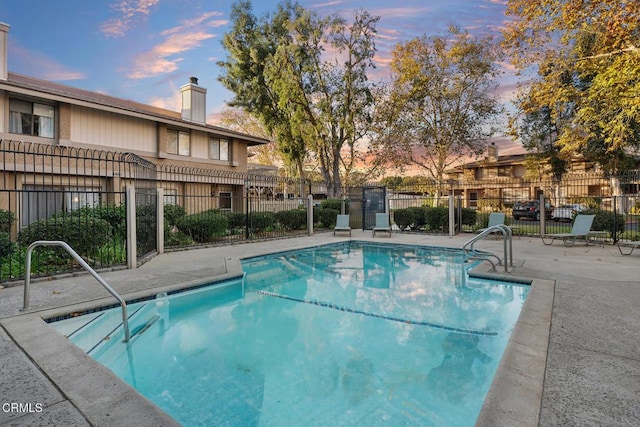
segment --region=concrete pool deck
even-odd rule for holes
[[[534,279],[533,286],[479,418],[478,425],[530,426],[579,425],[637,425],[640,413],[640,255],[621,256],[616,247],[578,245],[567,248],[559,242],[546,247],[538,237],[522,237],[513,239],[514,269],[506,275]],[[30,296],[30,310],[22,313],[23,286],[0,288],[0,425],[76,425],[115,426],[131,424],[155,426],[176,425],[173,420],[56,332],[41,319],[114,303],[114,299],[90,275],[83,274],[58,279],[32,282]],[[104,272],[100,275],[128,300],[173,289],[234,276],[240,273],[239,258],[347,240],[327,232],[308,237],[172,252],[157,256],[137,269]],[[472,236],[466,233],[453,237],[394,233],[392,237],[375,237],[379,242],[410,243],[459,248]],[[476,247],[501,254],[502,241],[489,238],[477,243]],[[353,230],[352,240],[371,240],[371,232]],[[478,270],[489,271],[486,265]]]

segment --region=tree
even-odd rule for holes
[[[563,157],[557,145],[557,128],[551,117],[551,112],[547,107],[542,109],[528,113],[523,119],[519,129],[519,136],[524,148],[529,152],[526,158],[525,164],[530,175],[534,175],[535,178],[541,179],[550,172],[555,181],[560,181],[567,171],[568,165],[567,159]]]
[[[598,1],[570,0],[508,0],[507,14],[515,17],[505,27],[503,47],[510,53],[512,61],[522,71],[534,69],[538,76],[523,89],[523,93],[517,102],[520,112],[526,115],[547,108],[557,128],[557,144],[564,154],[582,153],[588,158],[599,163],[607,172],[616,173],[629,166],[629,150],[640,147],[640,48],[640,3],[636,0],[602,0]]]
[[[267,139],[273,139],[269,133],[257,118],[240,109],[230,108],[225,108],[220,115],[220,123],[223,127]],[[255,158],[254,162],[265,165],[276,166],[282,166],[284,162],[278,150],[275,141],[269,143],[248,147],[249,155]]]
[[[499,58],[499,53],[490,39],[474,39],[467,33],[451,27],[448,35],[416,38],[406,43],[397,45],[393,52],[391,67],[392,78],[386,107],[380,109],[377,119],[378,136],[374,144],[378,154],[397,165],[414,164],[424,169],[436,182],[436,195],[441,195],[443,188],[443,176],[446,169],[466,155],[483,151],[492,132],[487,123],[500,111],[495,93],[498,72],[496,62]]]
[[[265,15],[260,21],[252,15],[250,1],[240,1],[232,7],[232,30],[224,36],[223,44],[228,53],[227,60],[219,63],[225,72],[219,80],[236,95],[230,105],[240,107],[257,116],[278,142],[279,149],[285,158],[298,165],[300,176],[304,176],[303,163],[308,156],[317,162],[330,197],[341,196],[343,178],[353,170],[357,158],[356,147],[368,131],[370,111],[373,105],[372,84],[368,81],[366,71],[373,66],[375,28],[378,18],[370,16],[366,11],[358,11],[350,25],[339,16],[321,17],[297,4],[281,3],[273,16]]]

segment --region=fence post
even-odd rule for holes
[[[455,209],[454,211],[455,206],[453,192],[451,192],[451,193],[448,200],[449,214],[449,236],[451,237],[455,236]]]
[[[164,253],[164,188],[157,188],[157,196],[156,203],[157,209],[156,213],[157,217],[156,219],[157,223],[156,227],[157,229],[157,247],[156,249],[158,254]]]
[[[540,221],[539,219],[540,228],[540,232],[541,236],[545,235],[546,233],[546,202],[544,194],[540,194],[539,199]]]
[[[250,182],[249,180],[245,180],[244,186],[245,190],[244,192],[245,196],[245,239],[249,241],[250,233],[250,198],[249,200],[250,194],[250,190],[249,186]]]
[[[613,228],[612,233],[613,243],[616,244],[618,240],[617,237],[618,225],[618,221],[617,200],[617,196],[613,196]]]
[[[137,251],[136,228],[136,204],[135,187],[130,185],[126,187],[126,224],[127,236],[126,240],[127,260],[127,268],[134,269],[137,267]]]
[[[313,195],[309,193],[308,198],[307,217],[308,229],[308,233],[310,236],[313,235],[313,214],[314,204]]]

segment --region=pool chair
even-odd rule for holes
[[[595,215],[576,215],[571,232],[567,233],[546,234],[541,236],[542,240],[545,245],[551,245],[554,240],[562,240],[565,246],[573,246],[577,239],[584,239],[586,244],[589,245],[589,240],[588,235],[594,219]],[[549,242],[546,242],[548,238]]]
[[[338,214],[337,217],[336,226],[334,227],[333,234],[335,236],[337,231],[338,232],[348,232],[350,237],[351,235],[351,228],[349,224],[349,215],[343,214]]]
[[[377,232],[385,232],[389,234],[389,237],[391,237],[391,229],[389,221],[389,215],[386,213],[376,213],[375,220],[375,225],[373,229],[373,236],[374,238]]]
[[[505,223],[505,213],[497,212],[491,212],[489,216],[488,224],[486,228],[483,228],[476,231],[478,234],[483,232],[489,228],[493,226],[500,225],[504,225]],[[500,233],[496,231],[495,233]]]
[[[620,241],[616,244],[619,250],[622,255],[631,255],[634,249],[639,248],[640,248],[640,241]],[[628,249],[628,252],[624,253],[622,249],[623,247]]]

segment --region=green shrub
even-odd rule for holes
[[[85,207],[69,212],[58,213],[56,216],[92,216],[107,221],[110,225],[114,234],[124,239],[126,236],[126,207],[124,204],[118,205],[111,204],[111,205],[98,206],[93,208],[89,207]]]
[[[275,226],[276,222],[276,218],[274,212],[263,211],[265,212],[253,212],[250,216],[250,220],[251,228],[253,232],[261,232],[266,231]]]
[[[393,211],[393,219],[395,224],[399,227],[402,232],[408,229],[412,226],[414,222],[414,218],[410,211],[406,209],[397,209]]]
[[[13,249],[13,244],[11,241],[9,233],[1,231],[0,232],[0,258],[4,258],[10,256],[11,253]]]
[[[448,208],[440,206],[438,207],[430,207],[425,210],[425,220],[427,225],[429,226],[430,230],[443,232],[448,226],[449,220]]]
[[[110,241],[112,234],[111,227],[107,221],[90,215],[57,215],[47,219],[38,221],[33,223],[19,232],[17,240],[22,246],[27,246],[36,241],[41,240],[58,240],[66,242],[78,253],[86,256],[92,254],[101,247]]]
[[[472,226],[476,224],[477,216],[477,214],[476,210],[469,208],[462,208],[462,224],[465,225]],[[487,224],[488,222],[488,216],[487,218]]]
[[[612,237],[615,231],[614,226],[614,221],[617,221],[617,232],[625,232],[625,219],[623,215],[619,214],[614,214],[613,212],[596,209],[588,209],[580,212],[580,214],[591,215],[591,214],[595,215],[591,230],[598,231],[608,231]]]
[[[15,216],[13,212],[5,210],[0,209],[0,232],[2,232],[9,233],[14,220],[15,220]]]
[[[241,229],[245,227],[246,223],[246,216],[244,213],[234,212],[230,212],[226,214],[228,219],[229,227],[232,230]]]
[[[182,217],[186,216],[186,209],[178,205],[170,204],[164,206],[164,222],[171,227],[175,227],[177,223]]]
[[[341,199],[327,199],[320,202],[320,208],[325,209],[333,209],[339,211],[337,212],[341,212],[342,208],[342,204],[343,200]],[[348,207],[348,202],[345,202],[345,214],[349,214]]]
[[[403,231],[409,229],[414,230],[418,230],[425,225],[425,208],[421,207],[409,207],[409,208],[394,210],[394,223]]]
[[[180,232],[199,243],[205,243],[210,241],[215,237],[224,235],[228,227],[228,218],[217,210],[209,210],[198,213],[184,216],[178,220],[176,226]]]
[[[336,224],[337,220],[337,216],[340,212],[339,210],[328,208],[319,208],[319,220],[318,222],[321,228],[333,228]]]
[[[287,230],[292,230],[305,229],[307,225],[307,211],[302,209],[293,209],[291,210],[281,211],[276,213],[275,216],[276,220],[280,223],[283,228]]]

